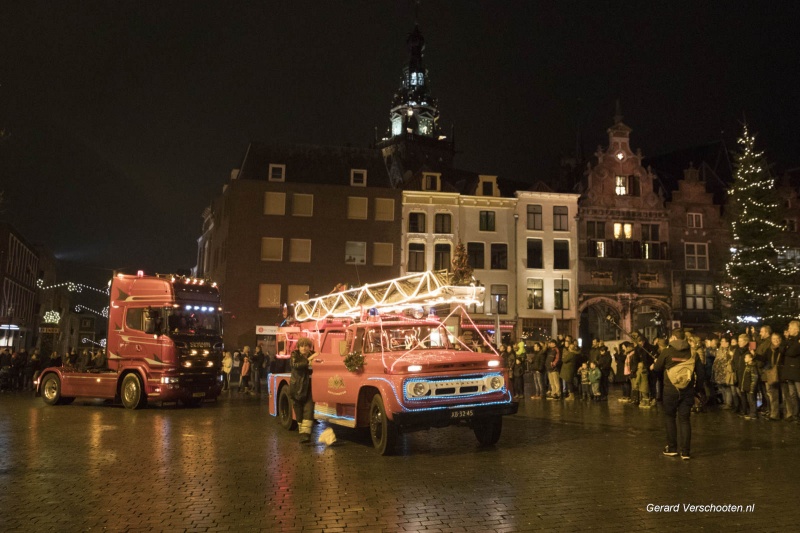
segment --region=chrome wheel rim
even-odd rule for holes
[[[48,401],[52,401],[56,398],[58,391],[58,387],[56,379],[48,379],[45,385],[43,393],[45,397]]]

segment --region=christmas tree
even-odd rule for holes
[[[786,259],[786,248],[782,245],[784,238],[784,228],[782,220],[782,202],[762,152],[755,151],[755,137],[750,135],[745,124],[742,135],[738,142],[740,151],[736,154],[734,183],[729,191],[726,213],[729,218],[732,238],[731,255],[725,270],[725,279],[720,291],[729,305],[724,309],[728,326],[740,326],[749,322],[756,322],[782,328],[790,318],[791,291],[790,281],[797,272],[797,265]]]
[[[466,248],[461,240],[458,241],[452,261],[451,282],[454,285],[468,285],[472,279],[473,269],[469,264],[468,256]]]

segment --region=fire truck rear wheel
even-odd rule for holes
[[[146,405],[146,397],[144,393],[141,380],[138,375],[132,373],[125,376],[123,380],[121,392],[121,397],[124,407],[131,409],[140,409]]]
[[[387,417],[382,397],[377,393],[372,400],[369,413],[370,431],[370,435],[375,449],[382,455],[389,455],[393,453],[396,444],[398,432],[395,424]]]
[[[279,393],[277,409],[278,407],[278,417],[282,427],[288,430],[296,430],[297,424],[292,415],[292,403],[289,394],[289,390],[288,386],[283,386]]]
[[[492,417],[478,419],[473,422],[473,430],[477,439],[482,446],[490,446],[496,444],[501,436],[502,426],[502,416],[494,416]]]

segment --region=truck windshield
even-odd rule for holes
[[[407,326],[376,328],[367,330],[365,337],[364,352],[407,351],[413,349],[422,349],[441,348],[448,349],[452,347],[449,337],[449,333],[443,326]]]
[[[167,309],[169,334],[182,335],[220,335],[221,330],[220,323],[220,317],[216,307],[208,306],[194,306],[187,305],[182,308],[173,308]]]

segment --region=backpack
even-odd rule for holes
[[[695,360],[696,355],[692,354],[690,358],[666,370],[666,373],[671,383],[679,390],[685,389],[691,382],[694,374]]]

